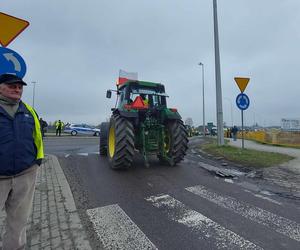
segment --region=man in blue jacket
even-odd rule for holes
[[[26,241],[26,224],[31,211],[37,172],[38,167],[41,163],[43,156],[44,158],[42,137],[38,117],[32,107],[21,101],[23,86],[27,84],[20,78],[14,75],[8,74],[2,74],[0,77],[0,211],[4,208],[7,214],[5,232],[3,239],[3,250],[25,249]]]

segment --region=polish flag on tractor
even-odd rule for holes
[[[119,72],[119,77],[117,83],[118,86],[121,85],[129,80],[138,80],[138,73],[136,72],[127,72],[123,70],[120,69]]]

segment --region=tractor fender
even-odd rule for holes
[[[113,111],[113,115],[120,115],[121,117],[130,118],[137,118],[138,116],[138,112],[133,112],[127,111],[116,109]]]
[[[182,118],[178,112],[176,111],[177,112],[172,111],[169,109],[164,109],[162,113],[163,119],[166,120],[181,120]]]

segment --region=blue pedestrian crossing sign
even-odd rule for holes
[[[25,62],[21,56],[16,52],[10,49],[4,47],[0,47],[0,75],[5,73],[12,74],[13,74],[21,78],[25,77],[26,71],[26,66]]]
[[[236,103],[237,107],[241,110],[245,110],[249,107],[250,101],[249,97],[245,94],[244,93],[240,93],[236,98]]]

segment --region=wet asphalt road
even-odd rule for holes
[[[68,154],[74,154],[74,155],[82,153],[98,153],[99,143],[99,137],[92,136],[88,137],[84,136],[67,136],[55,137],[51,136],[53,137],[45,137],[44,139],[45,149],[45,153],[48,154],[52,154],[58,156],[64,156]]]
[[[76,205],[91,242],[94,249],[114,249],[108,245],[116,238],[105,235],[106,242],[99,240],[103,235],[93,227],[93,222],[87,215],[86,210],[100,208],[106,213],[107,206],[119,207],[125,212],[133,224],[137,226],[157,249],[244,249],[248,248],[255,249],[300,249],[300,213],[298,201],[290,197],[283,196],[270,191],[268,184],[256,179],[250,179],[244,176],[250,171],[246,168],[241,171],[243,175],[228,178],[204,167],[214,166],[222,168],[221,163],[213,159],[206,159],[194,148],[202,139],[192,140],[188,154],[185,161],[175,167],[160,165],[154,157],[151,161],[149,169],[145,167],[141,158],[138,154],[132,168],[126,171],[115,171],[110,169],[106,158],[98,155],[98,138],[83,138],[64,137],[60,138],[46,138],[45,143],[46,153],[57,155],[72,190]],[[225,166],[230,169],[235,166]]]

